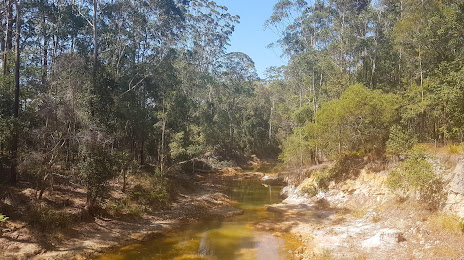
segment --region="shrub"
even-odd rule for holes
[[[398,168],[391,172],[391,173],[387,180],[387,184],[390,189],[403,194],[410,192],[415,192],[421,201],[425,202],[431,207],[436,208],[440,206],[443,198],[443,191],[444,185],[442,179],[434,173],[432,165],[429,161],[425,152],[425,147],[421,146],[417,146],[412,149],[408,158],[399,164]]]
[[[464,152],[464,144],[459,144],[461,145],[455,144],[451,145],[449,145],[448,148],[448,152],[454,154],[461,153],[459,152]]]
[[[168,203],[170,198],[168,190],[169,186],[165,178],[158,176],[144,176],[141,182],[133,187],[130,192],[130,199],[134,201],[140,202],[149,207],[153,209],[165,207]]]
[[[73,218],[71,214],[59,211],[53,210],[44,206],[38,208],[31,211],[28,222],[31,226],[43,232],[48,231],[60,230],[69,227],[72,222]]]
[[[106,147],[93,140],[87,141],[80,152],[81,160],[79,164],[80,176],[79,176],[82,183],[87,189],[87,204],[88,208],[93,208],[98,200],[102,198],[108,191],[108,181],[114,176],[115,172],[112,166],[114,162],[113,161],[110,153]]]
[[[113,216],[118,217],[125,216],[131,218],[131,219],[136,218],[140,218],[143,214],[145,210],[145,208],[144,207],[131,202],[128,198],[127,198],[119,200],[111,201],[107,204],[106,210]]]
[[[401,126],[395,125],[390,128],[389,139],[386,144],[386,155],[390,157],[406,154],[417,142],[412,133],[403,129]]]
[[[0,223],[3,223],[5,222],[10,218],[0,213]]]
[[[316,195],[320,192],[322,192],[327,191],[331,180],[332,180],[331,172],[330,170],[326,170],[321,172],[320,171],[316,171],[312,173],[312,178],[305,180],[300,186],[301,191],[307,194],[312,197]]]

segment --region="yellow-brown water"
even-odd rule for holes
[[[99,257],[100,260],[115,259],[203,259],[216,259],[220,260],[235,259],[263,259],[267,260],[278,259],[289,259],[288,250],[294,250],[297,246],[296,241],[285,235],[277,236],[269,232],[258,231],[253,228],[253,224],[268,219],[279,219],[279,216],[266,210],[264,205],[280,202],[279,194],[281,187],[273,186],[265,186],[257,181],[248,180],[235,183],[230,195],[232,199],[238,202],[236,206],[244,210],[244,214],[223,220],[201,222],[184,227],[181,231],[170,234],[162,238],[154,240],[148,243],[131,245],[120,249],[116,251]]]

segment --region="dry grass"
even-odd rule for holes
[[[368,212],[364,209],[358,209],[360,210],[356,210],[351,213],[351,215],[358,219],[360,219],[364,217],[367,213]]]
[[[452,235],[464,236],[463,231],[460,225],[460,220],[458,216],[442,213],[438,213],[429,217],[427,223],[430,228],[441,232],[453,234]]]

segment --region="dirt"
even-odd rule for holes
[[[396,196],[387,190],[384,184],[387,172],[369,173],[364,170],[357,179],[333,187],[329,191],[310,198],[301,194],[290,196],[280,204],[269,205],[268,210],[282,214],[282,220],[277,223],[267,222],[256,224],[258,229],[269,230],[277,232],[290,232],[294,234],[304,243],[304,247],[292,253],[295,259],[443,259],[459,259],[464,256],[464,236],[460,231],[447,229],[444,221],[436,221],[445,218],[446,214],[429,210],[413,199],[400,202]]]
[[[0,259],[84,259],[98,253],[107,251],[117,247],[153,239],[186,224],[203,219],[231,217],[243,212],[232,207],[233,202],[225,195],[229,182],[237,178],[252,178],[257,176],[237,174],[235,170],[228,173],[217,173],[199,174],[185,180],[186,187],[180,190],[176,200],[165,209],[151,213],[146,213],[136,219],[129,219],[119,220],[103,215],[86,222],[79,221],[63,230],[52,232],[38,230],[34,228],[26,221],[19,221],[15,219],[28,219],[13,216],[0,228],[3,232],[0,237]],[[77,185],[73,187],[56,185],[53,192],[45,193],[42,203],[52,206],[51,201],[62,211],[74,213],[75,217],[85,207],[85,190]],[[33,201],[37,203],[35,189],[24,187],[3,189],[1,207],[12,212],[21,212],[26,215]],[[121,193],[112,191],[112,200],[121,198]]]

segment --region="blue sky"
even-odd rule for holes
[[[264,79],[264,72],[267,67],[274,66],[280,66],[286,64],[286,58],[280,58],[282,51],[278,47],[271,49],[267,48],[267,45],[276,41],[279,37],[269,29],[264,30],[264,22],[271,16],[273,7],[278,0],[216,0],[216,3],[227,6],[231,15],[240,15],[240,24],[236,25],[235,30],[231,38],[231,45],[228,49],[228,52],[243,52],[247,54],[254,60],[257,71],[260,77]]]

